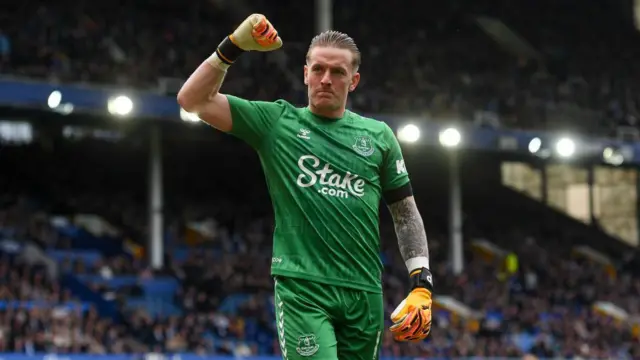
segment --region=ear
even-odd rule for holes
[[[303,69],[304,75],[304,84],[307,85],[308,85],[308,66],[306,65],[305,64]]]
[[[352,77],[350,86],[349,87],[349,91],[352,92],[356,89],[360,81],[360,73],[356,72]]]

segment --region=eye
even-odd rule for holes
[[[340,68],[335,68],[337,69],[332,69],[332,74],[337,75],[342,75],[340,76],[346,75],[346,74],[345,70]]]

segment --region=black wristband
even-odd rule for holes
[[[412,272],[410,276],[410,285],[412,290],[419,287],[428,289],[431,292],[433,292],[433,277],[429,269],[423,267],[422,269],[417,269]]]
[[[216,52],[221,61],[231,66],[237,59],[241,55],[245,52],[245,51],[233,43],[233,42],[228,35],[217,47]]]

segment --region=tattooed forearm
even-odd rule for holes
[[[396,233],[401,254],[410,271],[415,268],[422,267],[421,263],[428,262],[429,256],[427,238],[422,218],[417,208],[414,197],[410,196],[389,206],[389,209],[393,218]]]

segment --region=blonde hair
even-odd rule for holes
[[[312,49],[316,47],[330,47],[348,50],[353,54],[352,66],[357,71],[361,63],[361,54],[354,40],[346,34],[335,30],[328,30],[316,35],[311,42],[306,56],[306,60],[309,61],[309,57]]]

